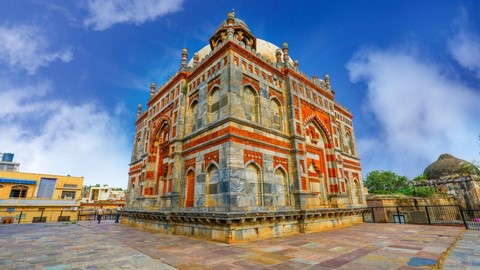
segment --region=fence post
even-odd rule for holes
[[[77,221],[80,221],[80,214],[81,210],[78,210],[77,213]]]
[[[372,207],[370,207],[372,211],[372,219],[373,223],[377,223],[375,221],[374,208]]]
[[[397,215],[399,223],[399,224],[403,224],[402,223],[400,216],[399,208],[397,205],[396,209],[397,211]],[[395,220],[394,218],[394,222],[395,224]]]
[[[20,214],[18,222],[18,224],[20,224],[22,217],[23,211],[21,211]]]
[[[457,205],[458,208],[460,212],[462,220],[466,229],[468,229],[468,225],[466,221],[466,219],[464,215],[464,213],[460,206],[461,205]]]
[[[42,222],[43,218],[43,212],[44,212],[42,209],[40,220],[39,222]]]
[[[429,215],[428,206],[425,206],[425,210],[427,215],[428,224],[431,225],[431,220]]]

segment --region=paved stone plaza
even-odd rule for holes
[[[99,224],[90,220],[76,224],[56,223],[10,225],[0,226],[0,269],[195,269],[427,269],[440,266],[439,261],[444,258],[447,251],[452,247],[444,263],[444,269],[480,269],[480,231],[466,231],[460,227],[449,227],[414,225],[376,224],[363,224],[336,230],[233,245],[211,242],[188,237],[160,234],[137,229],[110,221],[105,221]]]

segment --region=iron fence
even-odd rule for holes
[[[363,213],[363,218],[364,222],[379,223],[413,224],[434,225],[459,226],[464,226],[468,229],[480,229],[480,210],[471,209],[467,210],[462,209],[457,205],[430,205],[428,206],[382,206],[368,207],[370,211]]]

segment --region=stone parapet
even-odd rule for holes
[[[448,184],[453,183],[469,182],[474,181],[480,181],[480,178],[474,175],[468,175],[466,176],[461,176],[449,177],[437,179],[427,180],[415,181],[411,181],[410,184],[412,186],[432,186]]]

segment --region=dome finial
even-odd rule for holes
[[[235,17],[235,13],[233,8],[232,11],[227,14],[227,19],[234,19]]]

